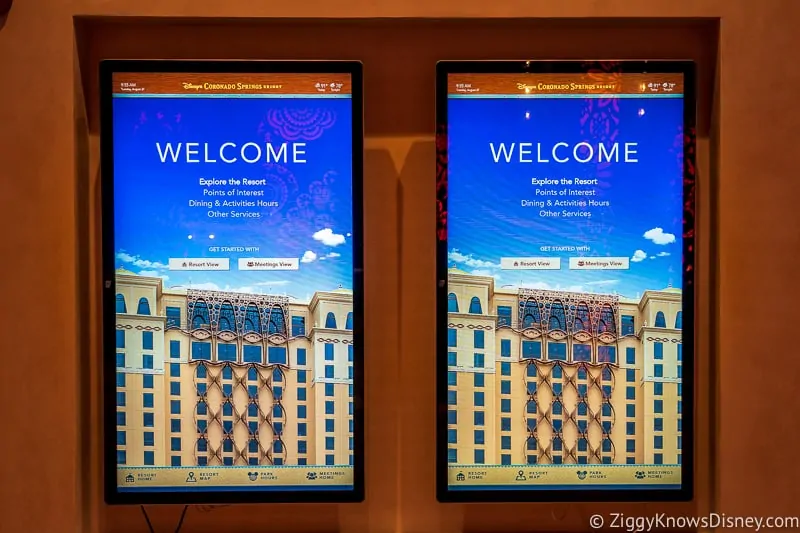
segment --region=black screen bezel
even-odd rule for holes
[[[691,501],[694,495],[695,425],[695,300],[695,272],[696,268],[695,231],[696,76],[694,61],[636,61],[532,60],[528,61],[442,61],[437,63],[436,76],[437,166],[436,345],[437,430],[436,435],[436,489],[438,501],[447,503],[470,502],[626,502]],[[684,81],[683,235],[682,335],[683,353],[683,432],[686,437],[682,451],[681,487],[674,489],[626,489],[598,488],[589,490],[547,489],[509,490],[450,490],[448,482],[447,402],[448,254],[447,229],[448,220],[447,201],[448,115],[448,77],[452,74],[583,74],[598,73],[632,73],[683,74]]]
[[[100,62],[100,128],[102,236],[101,244],[102,270],[102,343],[104,494],[106,503],[114,505],[159,504],[305,503],[347,503],[364,501],[364,352],[363,157],[364,136],[363,121],[363,70],[361,61],[258,61],[144,60],[106,60]],[[118,490],[116,472],[116,389],[114,360],[116,315],[115,310],[114,183],[113,96],[112,75],[125,72],[150,73],[223,73],[350,74],[352,83],[352,161],[353,321],[353,367],[354,481],[352,490],[292,490],[238,491],[232,490],[193,492],[182,491],[126,492]]]

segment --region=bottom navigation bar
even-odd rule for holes
[[[543,488],[563,485],[572,487],[602,488],[602,486],[627,485],[645,486],[652,485],[668,485],[681,486],[681,465],[591,465],[571,464],[569,465],[457,465],[448,467],[448,481],[451,488],[466,487],[477,487],[490,488],[497,486],[522,489],[531,488]]]
[[[343,466],[226,466],[210,467],[203,467],[122,467],[117,469],[117,482],[120,489],[140,489],[166,487],[178,487],[182,490],[200,490],[219,489],[227,487],[261,487],[302,485],[307,486],[320,486],[320,490],[332,486],[352,486],[354,482],[353,467]]]

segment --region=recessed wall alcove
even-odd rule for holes
[[[719,19],[224,19],[78,17],[74,21],[76,49],[76,151],[78,182],[79,287],[86,316],[97,316],[99,304],[97,257],[99,240],[98,113],[98,61],[107,59],[356,59],[364,62],[366,150],[365,201],[366,303],[366,502],[353,505],[271,505],[192,508],[186,516],[186,531],[331,531],[374,532],[586,530],[589,516],[609,504],[444,505],[435,501],[434,456],[435,383],[434,378],[434,66],[440,59],[693,59],[698,64],[699,222],[698,322],[699,340],[696,500],[685,504],[619,504],[613,509],[631,515],[650,514],[656,509],[687,516],[711,508],[714,489],[714,379],[716,323],[712,311],[716,297],[713,264],[716,171],[714,106],[717,98]],[[106,507],[102,502],[100,459],[99,330],[87,319],[80,326],[83,493],[86,519],[97,532],[141,532],[145,526],[138,507]],[[155,529],[171,528],[181,511],[178,507],[151,508]]]

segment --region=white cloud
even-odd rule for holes
[[[543,281],[527,282],[521,280],[517,283],[504,285],[501,287],[522,288],[540,290],[591,294],[618,294],[611,287],[619,283],[621,280],[602,280],[591,282],[587,282],[580,285],[574,285],[564,286],[557,283],[554,284]]]
[[[142,258],[136,255],[132,255],[122,251],[117,253],[116,257],[119,261],[144,269],[162,269],[167,268],[167,265],[156,261],[150,261]]]
[[[317,258],[317,254],[312,251],[309,250],[305,252],[304,253],[300,260],[301,263],[310,263],[316,260]]]
[[[580,285],[564,286],[556,285],[552,285],[546,282],[536,282],[532,283],[521,283],[518,287],[540,290],[559,291],[566,292],[593,292]]]
[[[617,280],[612,279],[608,280],[602,280],[598,281],[586,282],[585,284],[589,286],[609,286],[618,284],[620,280]]]
[[[449,260],[456,263],[461,264],[474,269],[499,268],[499,264],[473,258],[471,255],[465,255],[461,253],[456,249],[454,249],[449,252],[448,257]]]
[[[649,259],[652,260],[656,259],[656,256],[649,256]]]
[[[663,251],[656,254],[659,257],[664,257],[672,255],[668,252]]]
[[[193,283],[189,285],[193,289],[201,290],[218,291],[222,290],[217,284],[209,282],[205,283]]]
[[[250,286],[238,287],[225,286],[223,287],[211,282],[207,282],[203,283],[194,283],[190,285],[190,288],[198,290],[215,291],[249,294],[262,294],[261,290]]]
[[[313,239],[327,246],[336,246],[345,243],[345,236],[343,235],[334,233],[330,228],[326,228],[316,232],[312,236]]]
[[[277,281],[272,281],[258,282],[254,284],[257,286],[266,286],[270,287],[281,286],[289,285],[291,282],[288,280],[275,280]]]
[[[471,272],[471,274],[477,276],[494,277],[495,280],[499,281],[500,279],[500,275],[498,274],[494,274],[492,271],[484,269],[476,269]]]
[[[137,273],[141,276],[150,277],[159,277],[165,281],[169,280],[169,276],[165,274],[161,274],[161,273],[155,270],[142,270]]]
[[[319,257],[320,261],[332,258],[336,258],[341,256],[341,254],[335,252],[331,252]]]
[[[638,262],[642,261],[647,258],[647,254],[642,250],[636,250],[631,258],[632,263],[633,262]]]
[[[664,245],[669,244],[675,242],[676,239],[674,234],[664,232],[663,228],[657,227],[644,233],[643,236],[644,238],[649,240],[658,245]]]

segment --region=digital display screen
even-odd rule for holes
[[[440,232],[440,275],[447,283],[440,299],[440,386],[446,393],[439,426],[446,426],[446,445],[440,442],[440,452],[446,455],[446,491],[548,491],[554,499],[568,491],[681,491],[684,451],[692,445],[684,440],[684,365],[688,365],[683,342],[683,329],[691,326],[691,306],[683,292],[687,271],[684,259],[684,209],[691,200],[684,195],[685,77],[682,73],[563,72],[471,73],[459,71],[440,76],[439,115],[446,129],[446,184],[440,188],[440,210],[446,212],[446,234]]]
[[[354,77],[348,72],[134,72],[111,72],[107,148],[111,160],[104,178],[113,192],[107,229],[113,236],[113,300],[113,353],[105,353],[105,364],[113,367],[113,399],[113,438],[114,490],[119,494],[207,493],[264,493],[267,500],[280,492],[353,492],[359,424],[353,407],[360,371],[358,285],[360,213],[361,140],[361,103],[354,100]]]

